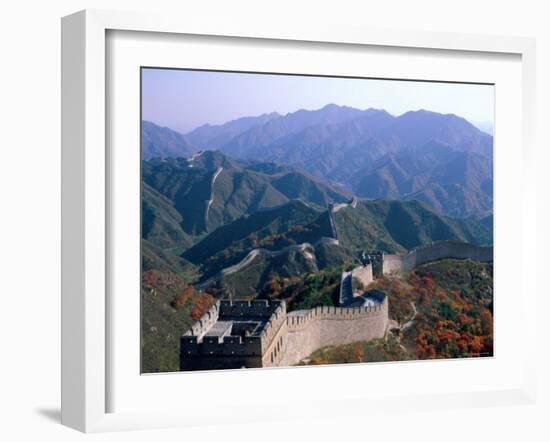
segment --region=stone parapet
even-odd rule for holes
[[[399,255],[383,254],[383,274],[400,271],[408,271],[418,266],[426,263],[443,259],[471,259],[483,262],[489,262],[493,261],[493,247],[477,246],[469,243],[454,241],[438,241],[427,245],[416,248],[404,255]]]
[[[318,349],[327,346],[348,344],[359,341],[366,341],[384,337],[388,323],[388,301],[385,297],[381,304],[372,306],[356,307],[317,307],[310,310],[293,312],[288,315],[286,320],[287,332],[283,356],[277,365],[282,366],[294,365]]]

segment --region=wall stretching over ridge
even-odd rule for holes
[[[332,233],[334,240],[338,241],[338,235],[334,219],[333,214],[344,208],[349,207],[355,208],[357,205],[357,200],[354,196],[350,202],[346,203],[335,203],[330,205],[328,209],[329,220]]]
[[[337,245],[340,243],[335,238],[322,237],[313,243],[304,242],[304,243],[287,246],[279,250],[274,251],[262,248],[252,249],[242,260],[235,264],[225,268],[220,271],[214,276],[194,286],[199,290],[204,290],[216,281],[226,276],[233,274],[242,270],[252,263],[256,257],[261,256],[269,258],[276,257],[292,251],[296,251],[303,254],[308,253],[315,257],[316,247],[321,244],[332,245]]]
[[[366,266],[358,266],[351,271],[342,273],[339,295],[339,305],[344,306],[354,300],[354,297],[363,293],[365,288],[374,281],[372,268],[372,264],[370,263]],[[361,287],[357,287],[358,284],[353,280],[355,279]]]
[[[346,303],[354,298],[353,278],[364,288],[373,281],[372,264],[343,273],[340,297],[341,307],[324,306],[287,313],[284,302],[263,300],[245,301],[219,301],[181,338],[180,359],[182,369],[210,369],[281,366],[290,366],[298,363],[318,349],[328,346],[337,346],[384,337],[388,327],[388,297],[379,304],[359,307],[345,307]],[[485,262],[493,262],[493,247],[481,247],[467,243],[451,241],[441,241],[417,248],[405,255],[383,255],[383,273],[412,270],[416,266],[446,258],[469,259]],[[262,319],[266,322],[260,334],[255,336],[227,336],[223,335],[205,336],[220,318],[226,321],[243,320],[248,318],[253,321]]]
[[[360,307],[341,307],[323,306],[287,313],[284,302],[263,300],[245,301],[219,301],[187,332],[180,339],[180,366],[182,370],[213,369],[252,367],[288,366],[298,363],[319,348],[332,345],[342,345],[384,337],[388,326],[388,301],[386,296],[380,304]],[[256,320],[262,317],[268,319],[260,335],[244,337],[229,335],[205,335],[219,318],[227,322],[238,318]]]
[[[357,267],[352,271],[351,275],[352,279],[356,279],[360,283],[361,287],[357,287],[358,290],[362,293],[365,288],[374,281],[372,265],[371,262],[365,266],[361,266]],[[356,288],[353,283],[351,287],[355,290]]]
[[[293,312],[287,315],[286,328],[286,334],[281,358],[277,361],[276,366],[292,366],[322,347],[334,345],[342,345],[384,337],[388,324],[388,301],[386,297],[381,304],[377,306],[347,308],[343,307],[318,307],[308,310]]]
[[[489,246],[485,247],[463,242],[451,241],[439,241],[426,246],[422,246],[412,250],[405,255],[390,255],[384,254],[383,259],[383,274],[399,271],[408,271],[418,266],[426,263],[443,259],[471,259],[483,262],[493,262],[493,247]]]

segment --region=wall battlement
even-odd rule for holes
[[[218,320],[219,316],[220,306],[220,301],[217,301],[194,325],[186,332],[184,336],[189,336],[201,338]]]
[[[232,368],[243,366],[261,366],[261,360],[262,356],[272,344],[279,331],[286,320],[286,308],[285,303],[281,301],[253,300],[225,301],[218,302],[204,315],[180,338],[180,364],[182,369],[195,369],[203,364],[216,366],[221,364],[220,368]]]
[[[380,304],[360,307],[334,307],[320,306],[312,309],[292,312],[287,316],[286,325],[287,332],[284,345],[284,353],[277,365],[284,366],[292,365],[307,357],[316,350],[327,346],[348,344],[359,341],[366,341],[384,337],[388,326],[388,300],[386,296]]]
[[[321,306],[308,310],[301,310],[290,313],[286,318],[286,323],[289,330],[302,327],[309,324],[309,322],[317,320],[354,320],[360,318],[366,318],[373,317],[375,313],[383,312],[386,306],[383,304],[387,304],[387,299],[384,299],[383,303],[375,305],[371,305],[360,307],[343,307]]]
[[[221,338],[218,336],[205,336],[199,343],[195,336],[181,336],[180,346],[182,355],[193,356],[199,355],[218,356],[224,355],[228,356],[233,355],[251,355],[249,356],[261,355],[261,338],[256,336],[250,337],[232,336],[228,336]]]
[[[472,259],[483,262],[489,262],[493,261],[493,247],[477,246],[469,243],[454,241],[438,241],[431,244],[419,247],[404,255],[396,255],[384,254],[383,259],[383,274],[400,271],[408,271],[418,266],[426,263],[443,259]]]
[[[280,366],[294,365],[322,347],[349,344],[355,342],[383,338],[388,328],[388,299],[382,293],[372,305],[368,299],[362,295],[366,305],[345,307],[349,298],[355,301],[352,283],[352,277],[364,288],[374,280],[371,263],[343,273],[340,297],[341,307],[323,306],[286,313],[286,304],[282,301],[255,300],[217,301],[180,339],[180,364],[182,370]],[[419,265],[442,259],[472,259],[485,262],[493,261],[493,248],[476,246],[468,243],[452,241],[441,241],[417,248],[404,255],[383,255],[383,274],[399,271],[408,271]]]
[[[341,203],[336,203],[332,204],[331,208],[334,213],[347,207],[350,207],[355,208],[357,205],[358,200],[354,196],[349,202]]]
[[[361,295],[369,284],[370,284],[374,281],[372,264],[370,263],[365,266],[359,266],[348,272],[343,272],[342,274],[339,292],[339,302],[340,306],[348,305],[353,301],[355,297]]]
[[[269,318],[273,315],[278,315],[285,311],[286,311],[284,302],[280,301],[273,301],[269,302],[266,300],[259,299],[250,301],[245,300],[231,301],[226,300],[222,301],[219,301],[219,306],[220,316],[227,316],[240,317],[253,316],[265,318]]]
[[[357,291],[362,291],[370,284],[374,281],[372,264],[370,263],[365,266],[360,266],[353,269],[351,273],[352,281],[352,289],[354,293]],[[357,288],[355,282],[356,280],[359,284]]]
[[[308,310],[295,311],[287,314],[284,302],[276,301],[220,301],[192,327],[180,340],[180,364],[182,369],[203,369],[278,366],[293,365],[319,348],[329,345],[341,345],[353,342],[383,337],[387,329],[388,317],[388,301],[386,297],[380,304],[358,307],[343,307],[321,306]],[[266,322],[261,322],[260,331],[250,336],[220,335],[210,335],[212,327],[222,325],[221,330],[230,321],[236,319],[236,323],[253,323],[259,319]]]

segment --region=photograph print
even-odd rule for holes
[[[493,164],[494,86],[489,84],[155,68],[143,68],[141,74],[141,369],[144,373],[493,357]]]

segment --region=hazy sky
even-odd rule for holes
[[[166,126],[184,133],[206,123],[219,124],[244,116],[254,116],[274,111],[284,114],[301,109],[318,109],[330,103],[363,109],[372,108],[384,109],[395,116],[411,110],[424,109],[442,113],[453,113],[467,119],[478,126],[493,127],[494,101],[494,86],[403,81],[279,75],[231,73],[158,69],[142,69],[142,117],[159,125]]]

